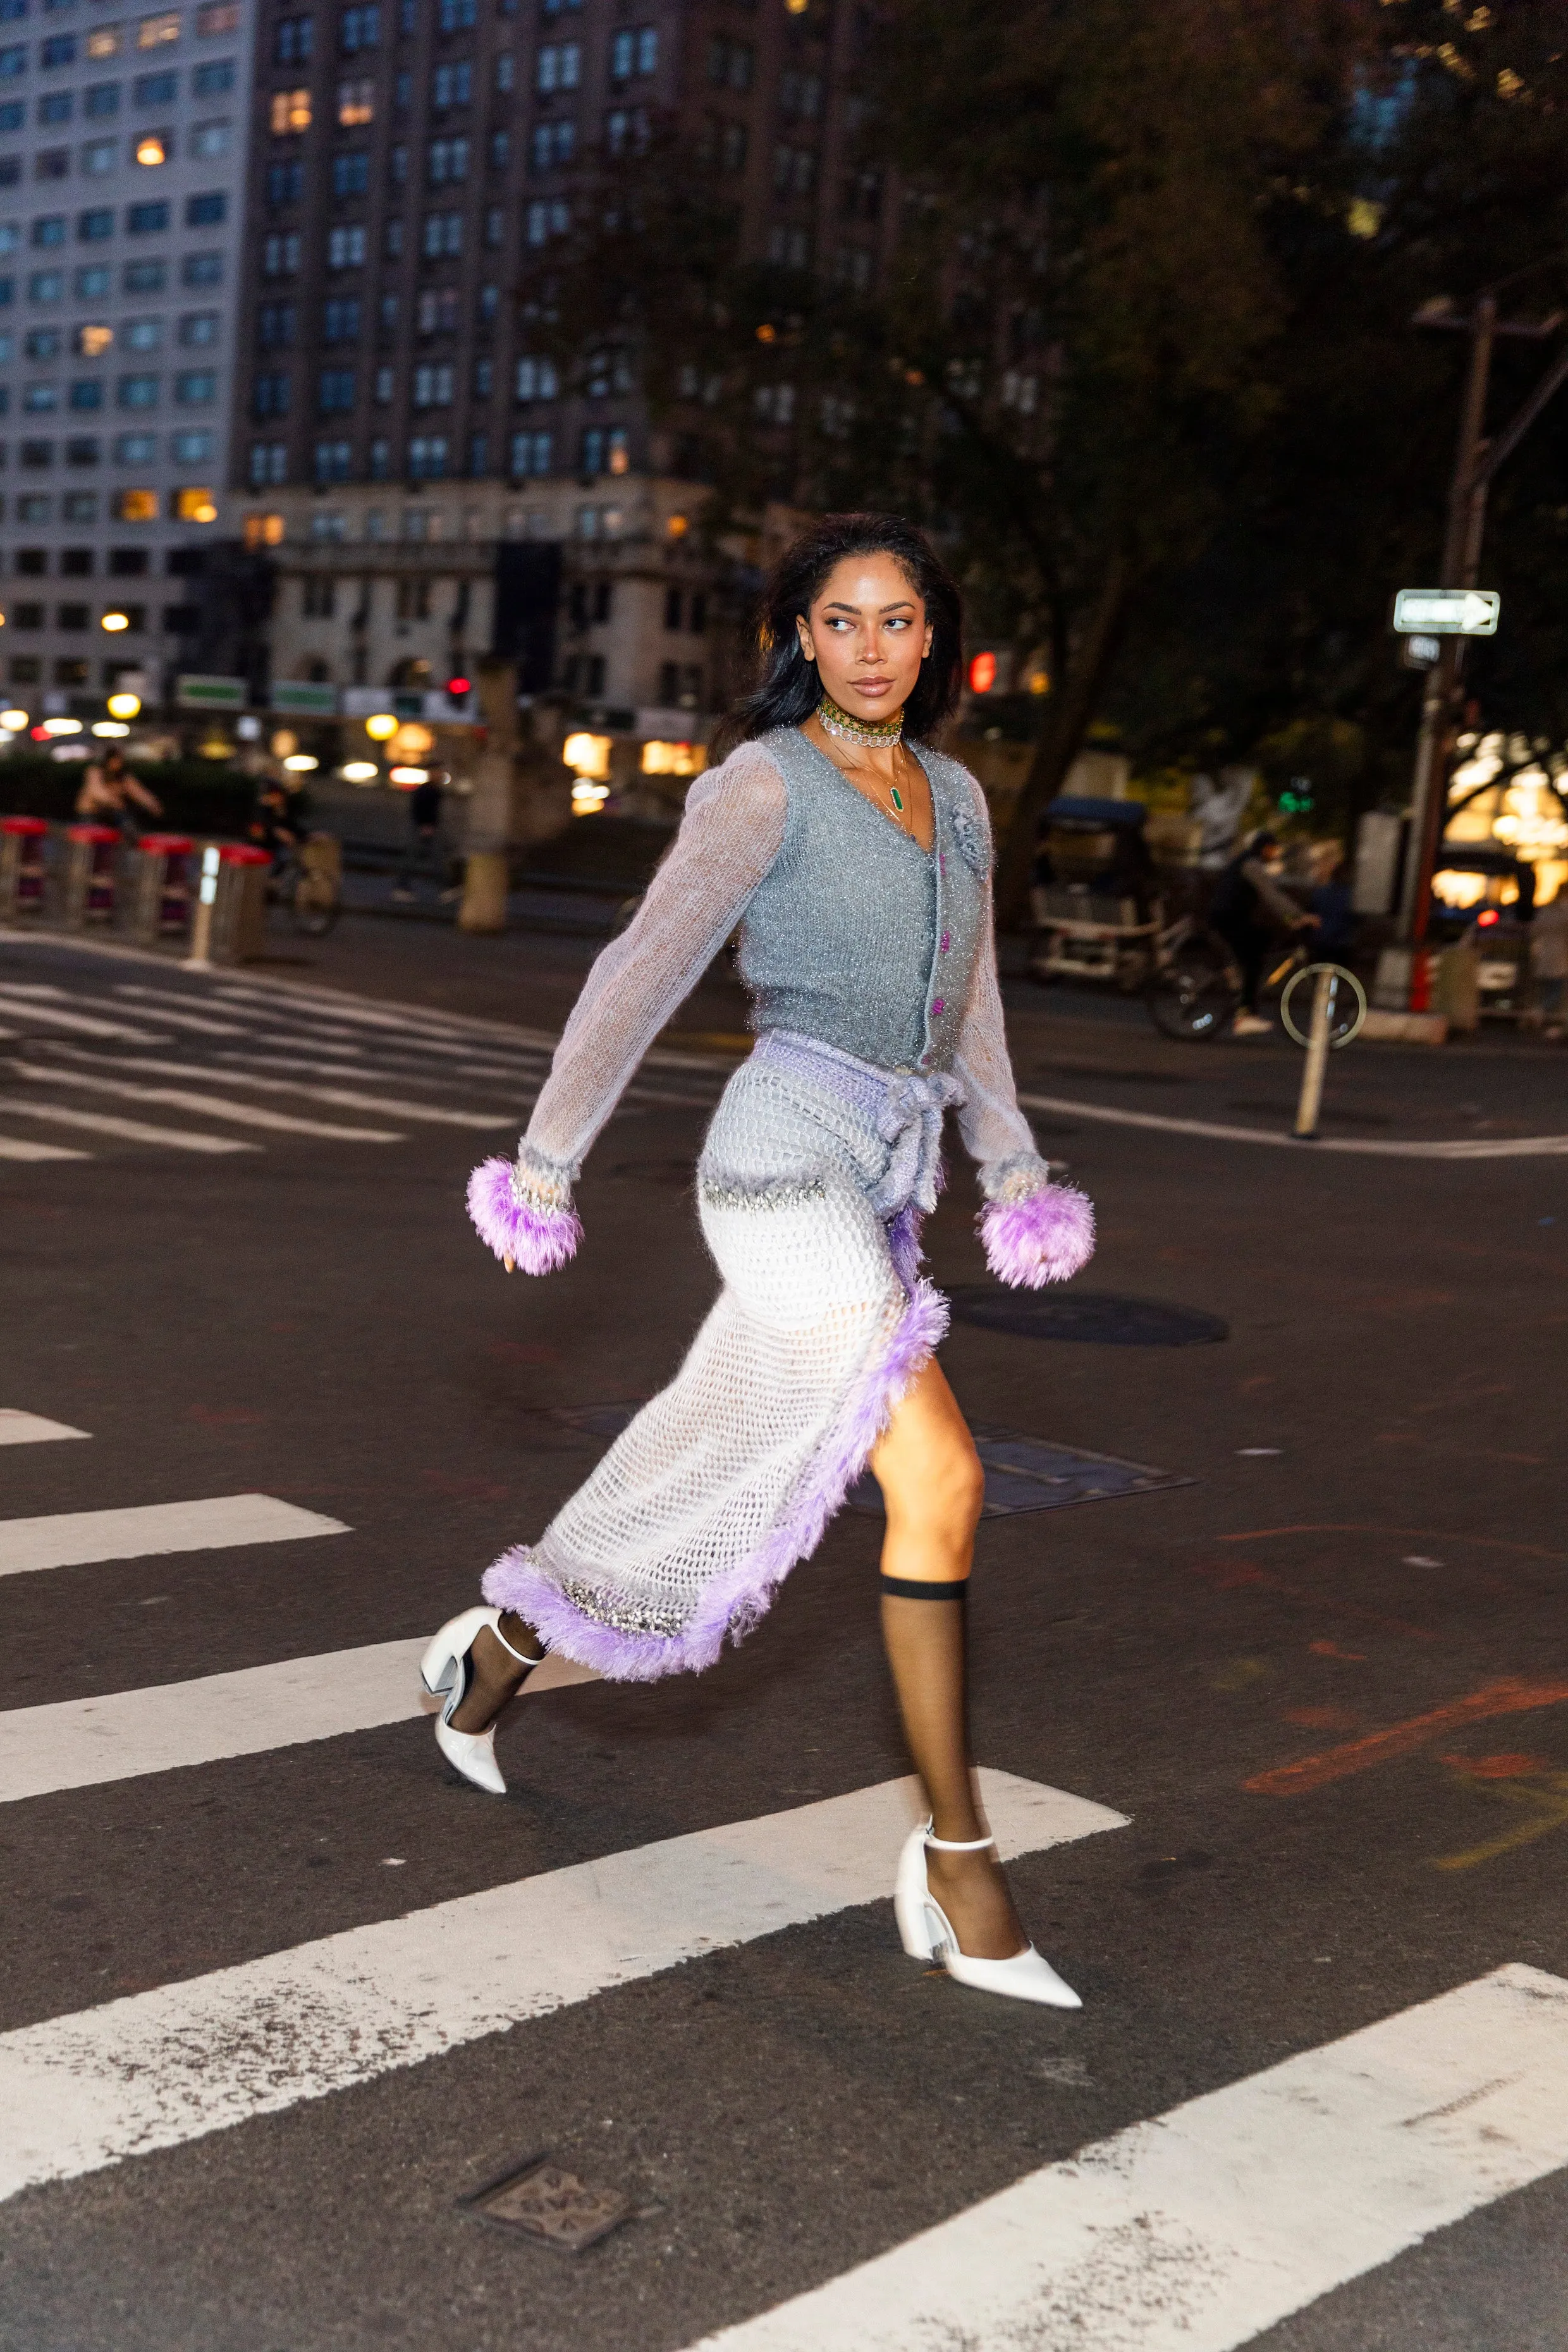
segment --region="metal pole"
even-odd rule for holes
[[[1315,1137],[1320,1115],[1330,1045],[1333,999],[1338,986],[1338,975],[1329,967],[1317,972],[1307,1053],[1294,1131],[1299,1139]]]
[[[1447,770],[1453,713],[1460,671],[1461,640],[1446,638],[1425,694],[1414,779],[1410,840],[1407,847],[1399,925],[1399,942],[1412,950],[1412,1001],[1426,994],[1416,977],[1416,962],[1426,930],[1433,865],[1446,814]],[[1497,325],[1497,297],[1486,292],[1478,299],[1470,323],[1471,354],[1449,499],[1440,587],[1474,586],[1485,513],[1486,480],[1479,473],[1490,363]]]
[[[207,969],[211,962],[211,940],[220,859],[216,845],[210,845],[202,851],[201,876],[196,904],[194,910],[191,953],[185,960],[186,969]]]

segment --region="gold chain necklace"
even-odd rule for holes
[[[825,693],[815,716],[828,736],[870,748],[896,749],[901,742],[903,728],[902,710],[889,720],[879,722],[866,721],[846,712]],[[884,780],[873,770],[866,771],[879,785],[885,787],[902,827],[908,829],[908,816],[905,800],[897,783],[884,784]]]

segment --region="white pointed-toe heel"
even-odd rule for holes
[[[468,1691],[469,1674],[469,1654],[479,1631],[489,1628],[511,1656],[529,1667],[543,1663],[542,1658],[525,1659],[500,1633],[500,1609],[475,1605],[449,1620],[431,1640],[421,1659],[421,1676],[426,1690],[447,1700],[434,1725],[436,1741],[443,1755],[464,1778],[487,1792],[504,1796],[507,1787],[494,1755],[495,1720],[479,1734],[469,1734],[453,1728],[450,1719]]]
[[[1069,2010],[1081,2008],[1081,2000],[1031,1945],[1004,1961],[963,1956],[954,1931],[940,1904],[930,1892],[925,1857],[928,1847],[949,1852],[978,1852],[995,1845],[994,1837],[969,1842],[942,1841],[931,1834],[930,1822],[911,1832],[901,1850],[894,1894],[895,1915],[904,1950],[910,1957],[926,1961],[941,1959],[950,1976],[962,1984],[1023,2000]]]

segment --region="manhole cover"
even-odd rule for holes
[[[1225,1320],[1203,1311],[1159,1302],[1084,1291],[1007,1293],[990,1286],[963,1286],[951,1293],[953,1317],[978,1327],[1031,1338],[1135,1347],[1181,1347],[1223,1341],[1230,1336]]]
[[[460,2202],[476,2218],[567,2252],[577,2252],[598,2241],[632,2214],[631,2199],[618,2189],[592,2186],[542,2155],[492,2180]]]
[[[1173,1488],[1194,1483],[1189,1477],[1085,1450],[1058,1445],[993,1424],[974,1423],[972,1430],[984,1473],[983,1517],[987,1518]],[[868,1472],[849,1493],[849,1507],[869,1516],[883,1516],[882,1497],[875,1478]]]

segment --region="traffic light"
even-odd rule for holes
[[[465,676],[456,675],[447,678],[446,690],[448,700],[454,704],[465,705],[472,690],[471,681]]]

